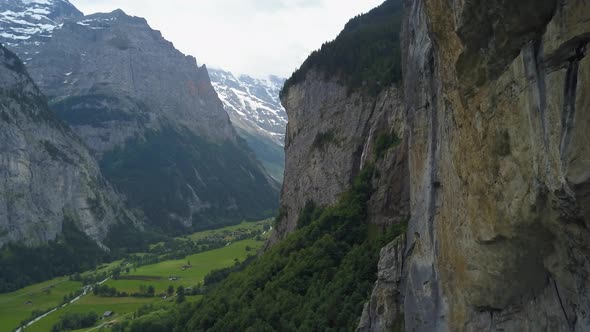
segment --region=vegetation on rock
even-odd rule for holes
[[[400,35],[403,10],[402,1],[398,0],[387,0],[380,6],[365,14],[355,17],[346,24],[344,29],[336,39],[322,45],[321,49],[314,51],[294,74],[287,80],[281,93],[282,98],[289,88],[304,81],[308,72],[315,69],[327,77],[338,77],[352,90],[362,88],[373,94],[377,94],[383,89],[401,80],[401,52]]]
[[[165,330],[194,331],[263,331],[280,330],[284,331],[342,330],[355,330],[359,315],[376,278],[377,263],[381,247],[404,231],[405,227],[397,227],[376,241],[368,238],[367,209],[366,204],[372,192],[371,183],[373,172],[370,166],[358,176],[351,190],[343,194],[338,204],[321,210],[309,203],[302,216],[300,228],[265,254],[253,260],[249,265],[237,272],[231,274],[217,286],[210,290],[200,302],[182,307],[165,315],[165,319],[157,314],[157,324]],[[146,319],[130,325],[128,331],[137,331],[135,325],[151,326]],[[217,278],[224,273],[212,273],[209,278]]]

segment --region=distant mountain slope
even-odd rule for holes
[[[34,246],[55,239],[60,232],[65,219],[73,219],[83,232],[98,241],[103,240],[107,233],[109,224],[116,222],[123,211],[120,207],[119,199],[104,181],[97,164],[74,133],[55,117],[49,109],[45,98],[31,80],[19,59],[11,52],[0,46],[0,137],[0,212],[0,246],[9,242],[23,242]]]
[[[111,13],[94,14],[83,17],[71,16],[51,30],[50,38],[34,43],[16,41],[9,47],[25,58],[31,75],[42,91],[50,97],[51,105],[58,115],[72,127],[99,160],[104,173],[117,189],[127,196],[132,207],[143,211],[153,229],[174,233],[268,216],[278,205],[278,187],[233,128],[220,100],[210,82],[207,68],[197,65],[195,58],[182,54],[157,31],[150,28],[145,19],[129,16],[119,9]],[[22,10],[29,10],[38,4],[31,3]],[[0,4],[0,11],[7,11],[6,4]],[[67,1],[51,2],[57,6]]]
[[[51,37],[53,30],[59,26],[66,19],[75,19],[84,16],[81,12],[66,0],[3,0],[0,6],[0,42],[6,46],[26,44],[38,44],[46,41]]]
[[[11,52],[0,46],[0,267],[0,292],[16,289],[30,283],[77,271],[82,266],[92,267],[106,253],[102,244],[113,224],[136,224],[135,217],[123,208],[122,200],[104,180],[97,164],[78,137],[51,113],[45,98],[32,81],[20,60]]]
[[[209,70],[212,83],[239,134],[244,138],[273,177],[282,181],[284,166],[284,144],[287,115],[279,99],[279,93],[286,80],[275,76],[271,76],[265,79],[254,78],[246,75],[236,76],[229,72],[218,69]]]

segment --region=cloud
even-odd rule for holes
[[[272,74],[288,77],[305,59],[314,50],[320,47],[322,43],[335,38],[346,22],[351,18],[379,5],[383,0],[166,0],[69,0],[86,14],[97,12],[108,12],[120,8],[130,15],[145,17],[153,28],[162,31],[165,38],[173,42],[178,49],[187,54],[195,56],[200,64],[227,69],[233,72],[261,76]]]

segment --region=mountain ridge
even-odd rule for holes
[[[266,217],[277,207],[278,184],[268,174],[250,149],[237,134],[210,81],[207,67],[198,64],[195,58],[181,53],[143,18],[128,15],[119,9],[112,12],[70,17],[51,30],[51,35],[39,42],[12,43],[10,48],[26,59],[28,69],[37,85],[48,97],[55,113],[70,126],[89,148],[109,180],[117,190],[126,195],[132,208],[142,212],[146,216],[147,226],[175,235],[187,229],[196,229]],[[136,183],[144,183],[147,187],[137,191]],[[235,165],[236,171],[229,172],[228,165]],[[247,188],[250,194],[236,195]],[[213,153],[214,147],[218,147],[222,153]],[[7,7],[1,4],[0,11]]]
[[[282,181],[284,170],[284,145],[287,116],[286,112],[279,98],[279,93],[286,80],[272,75],[265,78],[256,78],[246,75],[235,76],[230,72],[219,69],[212,69],[209,71],[212,83],[224,105],[225,109],[229,115],[232,122],[241,137],[245,139],[266,168],[276,180]]]

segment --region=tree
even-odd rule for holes
[[[155,295],[155,288],[151,285],[149,285],[147,291],[147,295],[151,297]]]
[[[168,296],[172,296],[174,292],[174,287],[171,285],[170,285],[167,290],[167,294]]]
[[[180,304],[181,302],[182,304],[185,300],[185,291],[183,286],[179,286],[177,289],[177,297],[176,302]]]

